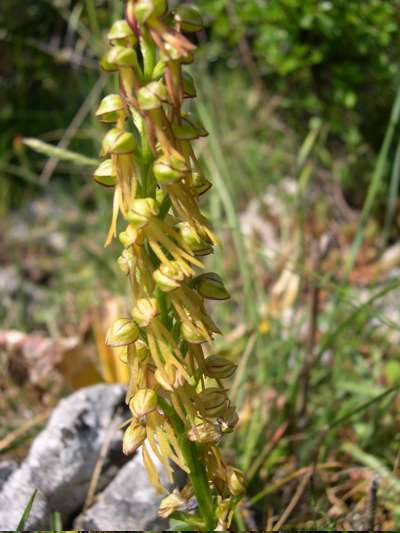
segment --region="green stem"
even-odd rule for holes
[[[185,435],[185,429],[184,425],[175,412],[165,399],[159,397],[159,404],[172,423],[178,435],[178,441],[183,455],[190,472],[193,489],[198,502],[199,508],[204,521],[205,528],[210,531],[214,530],[216,523],[214,515],[214,506],[209,486],[205,468],[203,464],[199,459],[199,451],[195,443],[190,442]]]
[[[141,39],[141,48],[143,57],[144,67],[144,77],[147,82],[151,81],[154,69],[156,62],[156,48],[151,38],[147,29],[143,29],[143,35]]]

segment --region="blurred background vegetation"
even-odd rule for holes
[[[198,84],[197,112],[211,135],[197,146],[203,165],[215,184],[205,208],[225,245],[210,261],[210,268],[225,274],[233,296],[231,303],[214,310],[225,334],[218,347],[240,363],[232,392],[241,411],[240,428],[226,443],[226,451],[247,472],[248,492],[236,519],[239,530],[278,526],[329,529],[369,529],[372,479],[378,479],[379,495],[376,519],[380,529],[400,528],[399,388],[400,384],[398,294],[400,266],[399,232],[400,130],[399,51],[400,0],[197,0],[207,26],[199,36],[199,51],[192,71]],[[0,406],[5,422],[0,439],[0,454],[22,456],[50,406],[71,389],[103,379],[112,381],[124,379],[124,372],[101,342],[108,323],[119,310],[125,282],[113,264],[118,245],[103,249],[112,201],[108,190],[99,190],[90,177],[102,130],[92,115],[101,96],[113,87],[113,81],[98,71],[98,59],[105,47],[104,33],[112,21],[121,17],[121,0],[2,0],[0,8],[0,307],[1,391],[5,393]]]

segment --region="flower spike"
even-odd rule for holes
[[[228,529],[236,505],[244,489],[243,473],[226,464],[218,445],[224,434],[232,431],[239,418],[229,399],[226,382],[236,370],[234,362],[224,355],[205,355],[213,352],[210,345],[215,335],[221,333],[209,314],[205,300],[226,300],[230,296],[220,276],[214,273],[204,273],[203,257],[212,252],[218,241],[200,207],[200,198],[212,186],[200,170],[192,144],[195,140],[208,134],[201,122],[185,109],[187,99],[196,97],[195,81],[183,68],[193,61],[195,46],[185,34],[200,31],[203,26],[201,14],[195,6],[185,3],[170,12],[167,0],[125,0],[125,18],[115,21],[107,35],[110,48],[101,61],[102,70],[118,74],[119,90],[102,98],[95,116],[107,128],[101,146],[101,156],[105,159],[94,172],[93,179],[102,186],[114,188],[112,219],[106,245],[118,236],[121,248],[117,262],[131,289],[132,303],[130,314],[117,320],[108,331],[106,343],[116,349],[130,372],[126,400],[132,415],[124,434],[123,452],[130,455],[142,447],[143,460],[150,479],[158,491],[163,491],[154,462],[155,457],[164,466],[168,479],[172,481],[172,462],[187,473],[190,481],[180,492],[176,490],[161,502],[160,516],[187,513],[188,523],[205,530],[214,530],[222,524]]]

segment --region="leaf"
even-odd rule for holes
[[[79,166],[85,166],[96,167],[99,165],[99,161],[95,159],[90,158],[69,150],[61,148],[55,146],[34,138],[24,138],[23,143],[33,150],[37,152],[46,156],[73,163]]]

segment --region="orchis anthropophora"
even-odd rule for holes
[[[202,17],[193,5],[181,4],[171,13],[165,0],[126,0],[125,19],[116,21],[108,33],[110,48],[101,61],[103,70],[118,73],[120,94],[110,94],[103,99],[96,113],[99,120],[110,127],[102,142],[101,154],[105,159],[94,173],[94,179],[102,185],[114,188],[112,223],[106,244],[118,235],[124,249],[118,261],[120,268],[130,281],[133,305],[129,315],[118,319],[108,331],[106,342],[109,346],[120,347],[122,360],[129,366],[130,376],[126,400],[133,415],[124,434],[123,451],[129,455],[142,446],[143,459],[151,481],[159,491],[163,491],[152,457],[158,457],[172,483],[173,462],[188,475],[188,483],[180,492],[176,489],[161,502],[160,512],[161,517],[173,515],[183,518],[196,529],[225,529],[229,527],[235,507],[243,491],[243,477],[240,471],[227,465],[217,445],[225,433],[232,431],[239,418],[228,398],[225,380],[233,375],[236,365],[221,355],[204,355],[212,353],[211,342],[219,330],[207,311],[204,300],[222,300],[230,298],[218,274],[200,272],[204,267],[200,257],[211,253],[217,240],[199,205],[199,199],[211,186],[198,165],[191,141],[208,134],[197,118],[185,110],[185,100],[197,96],[193,79],[183,66],[192,63],[195,46],[184,34],[202,29]],[[125,220],[124,230],[118,234],[118,218]],[[187,504],[197,498],[198,513]]]

